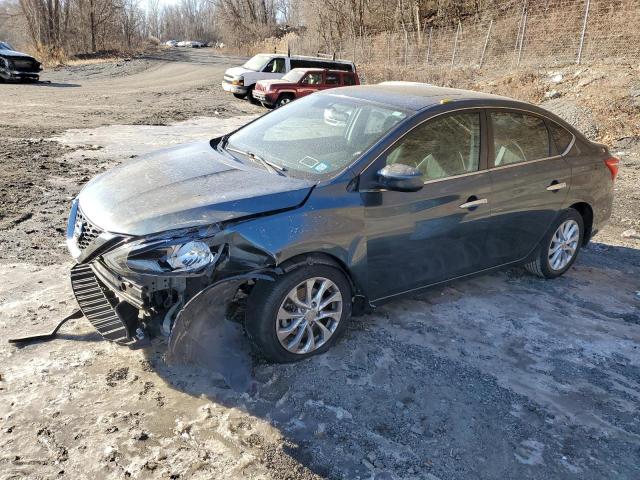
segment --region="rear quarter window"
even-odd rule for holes
[[[553,141],[555,145],[557,153],[561,155],[566,152],[573,139],[573,134],[564,128],[552,122],[549,122],[549,128],[551,135]]]
[[[348,86],[354,85],[356,84],[355,79],[353,74],[349,73],[344,73],[343,76],[343,85]]]

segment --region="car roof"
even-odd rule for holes
[[[307,60],[319,62],[326,62],[344,64],[351,65],[355,64],[351,61],[347,60],[327,58],[310,56],[298,55],[288,55],[285,53],[260,53],[256,55],[274,57],[287,57],[291,59],[298,60]]]
[[[524,107],[528,110],[535,111],[540,110],[532,105],[514,100],[507,97],[468,90],[440,87],[425,83],[393,81],[394,82],[383,82],[379,84],[344,87],[333,89],[324,94],[337,95],[342,95],[388,105],[396,108],[413,111],[419,111],[437,105],[449,102],[467,106],[484,104],[506,106],[511,103],[513,107]]]
[[[350,71],[331,69],[321,68],[317,67],[313,68],[309,68],[299,67],[301,68],[296,68],[289,70],[292,71],[297,71],[306,73],[307,72],[321,72],[325,71],[333,73],[341,73],[352,74],[354,73]]]

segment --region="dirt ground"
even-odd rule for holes
[[[5,342],[8,338],[47,330],[76,308],[67,278],[70,261],[63,241],[70,200],[91,176],[133,156],[163,146],[208,137],[235,128],[263,110],[224,94],[219,85],[223,70],[238,60],[213,56],[211,51],[174,50],[140,59],[65,68],[44,73],[38,85],[1,85],[0,169],[0,479],[240,478],[271,479],[541,479],[637,479],[640,466],[640,140],[634,137],[617,138],[612,146],[624,163],[617,182],[615,212],[611,224],[583,251],[574,268],[559,280],[543,281],[516,269],[454,283],[387,304],[372,314],[352,321],[344,338],[328,353],[294,365],[270,365],[252,357],[248,390],[229,389],[219,376],[192,368],[167,366],[163,360],[165,341],[157,338],[149,348],[135,351],[104,342],[85,319],[69,321],[58,340],[17,348]],[[566,98],[547,102],[548,107],[581,124],[585,115]]]

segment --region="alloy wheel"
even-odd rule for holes
[[[552,270],[559,271],[563,269],[569,264],[576,254],[580,235],[580,228],[577,222],[573,218],[563,222],[556,230],[551,240],[548,252],[548,259],[549,265]]]
[[[287,351],[297,354],[305,354],[315,351],[323,345],[333,336],[341,319],[343,307],[342,295],[337,285],[329,279],[322,277],[314,277],[301,282],[286,295],[279,308],[276,323],[276,332],[279,342]]]

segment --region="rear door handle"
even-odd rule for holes
[[[547,191],[557,191],[562,189],[567,187],[565,186],[567,186],[565,182],[561,182],[561,183],[556,182],[554,183],[553,183],[546,188]]]
[[[459,204],[459,208],[464,209],[468,209],[477,207],[488,203],[488,200],[485,198],[481,198],[483,199],[478,199],[470,201],[467,202],[460,205]]]

